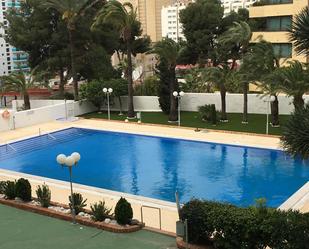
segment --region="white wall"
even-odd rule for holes
[[[60,101],[63,103],[46,106],[29,110],[17,112],[15,111],[11,111],[10,119],[4,119],[2,116],[2,111],[0,111],[0,131],[6,131],[11,129],[24,127],[46,122],[48,122],[59,119],[63,119],[68,117],[78,116],[87,113],[92,112],[96,109],[91,104],[85,101],[81,102],[67,101],[66,106],[64,101]],[[45,105],[44,100],[35,101],[35,104],[40,105]],[[50,99],[45,102],[50,103]],[[33,103],[33,101],[30,102]]]
[[[75,102],[68,100],[66,106],[63,100],[31,100],[32,107],[43,106],[41,107],[25,111],[16,112],[12,111],[10,119],[3,119],[0,110],[0,131],[5,131],[11,129],[17,128],[23,127],[55,120],[65,118],[66,116],[70,117],[77,116],[97,110],[93,105],[86,101]],[[199,106],[207,104],[215,104],[217,109],[221,109],[220,93],[186,93],[181,102],[181,109],[184,111],[197,111]],[[134,96],[134,103],[135,111],[159,112],[161,111],[157,96]],[[261,96],[256,94],[248,94],[248,113],[264,114],[266,111],[267,105],[263,100]],[[243,94],[227,94],[226,98],[227,106],[227,112],[234,113],[241,113],[243,109]],[[279,114],[290,114],[294,108],[292,103],[292,99],[282,94],[279,98]],[[119,110],[119,104],[118,99],[115,98],[110,109],[117,111]],[[121,97],[122,101],[123,111],[127,110],[127,97]],[[309,101],[309,95],[305,95],[306,101]],[[15,104],[15,108],[17,103],[21,103],[17,100]]]
[[[184,111],[197,111],[199,106],[207,104],[215,104],[217,109],[220,110],[221,108],[221,104],[220,93],[186,93],[181,102],[181,109]],[[158,97],[154,96],[134,96],[134,106],[136,111],[161,111],[159,104]],[[248,113],[264,114],[266,112],[267,104],[263,100],[262,96],[257,94],[248,94]],[[226,102],[227,112],[234,113],[242,113],[243,109],[243,94],[227,94],[226,98]],[[293,99],[283,95],[278,96],[279,102],[279,114],[290,114],[294,108],[292,102]],[[127,108],[127,97],[122,97],[122,105],[124,110],[128,109]],[[115,103],[111,107],[112,110],[119,110],[119,104],[117,99],[114,99]],[[309,101],[309,95],[305,95],[306,101]]]
[[[64,100],[59,100],[41,99],[35,100],[37,99],[31,99],[30,101],[31,109],[34,109],[46,106],[57,105],[55,104],[60,104],[64,103]],[[23,107],[24,103],[24,101],[22,100],[12,100],[12,109],[15,110],[19,110],[17,109]],[[69,99],[68,102],[70,102]]]

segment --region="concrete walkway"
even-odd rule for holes
[[[57,248],[62,249],[125,249],[168,249],[175,249],[175,238],[147,231],[143,230],[135,233],[127,234],[116,234],[93,228],[76,225],[72,225],[71,223],[39,215],[0,205],[0,219],[1,223],[0,230],[1,237],[0,244],[0,248],[7,249],[53,249]]]

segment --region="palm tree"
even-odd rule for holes
[[[294,156],[300,156],[304,159],[309,159],[309,104],[303,108],[296,109],[287,122],[283,129],[283,134],[281,138],[282,147],[289,153]]]
[[[238,71],[234,70],[231,69],[229,65],[225,64],[223,64],[216,67],[205,68],[204,73],[203,71],[204,76],[202,76],[210,82],[214,84],[220,89],[221,103],[221,116],[220,120],[223,122],[227,122],[228,120],[226,110],[226,99],[227,87],[230,85],[235,84],[235,82],[239,82],[240,76]]]
[[[279,84],[279,89],[286,93],[289,96],[293,96],[293,102],[295,109],[304,108],[304,102],[303,95],[309,91],[309,71],[301,62],[297,61],[292,61],[288,62],[289,66],[276,69],[272,74],[271,78]]]
[[[115,0],[111,0],[99,11],[97,15],[93,24],[93,28],[101,23],[108,23],[116,26],[120,33],[122,38],[126,45],[127,62],[128,88],[128,118],[135,118],[134,106],[133,99],[133,94],[132,61],[132,44],[134,40],[133,34],[134,32],[133,28],[135,27],[137,20],[137,9],[134,9],[132,4],[128,2],[123,4]]]
[[[49,9],[54,9],[61,15],[63,20],[65,21],[68,32],[69,38],[69,42],[71,62],[71,69],[73,80],[74,94],[74,98],[77,102],[78,98],[78,79],[76,67],[76,55],[75,48],[74,35],[76,31],[76,25],[79,19],[84,15],[85,11],[92,7],[96,4],[100,2],[100,0],[46,0],[42,2],[42,7]]]
[[[309,55],[309,6],[306,6],[295,18],[292,23],[292,27],[289,33],[290,40],[295,43],[294,44],[295,50],[300,54],[304,54]]]
[[[29,110],[31,108],[30,104],[30,100],[28,90],[31,88],[35,87],[37,85],[35,84],[37,77],[36,79],[35,73],[36,75],[36,69],[33,69],[28,76],[22,70],[14,72],[9,75],[3,76],[2,75],[1,80],[3,83],[3,87],[4,91],[14,91],[18,92],[23,96],[24,102],[24,106],[25,110]]]
[[[168,71],[170,72],[169,87],[170,110],[169,113],[169,121],[177,121],[178,119],[177,106],[177,102],[173,94],[174,91],[178,90],[178,84],[177,82],[175,69],[177,64],[177,60],[179,56],[181,49],[181,48],[180,44],[169,38],[165,38],[161,41],[157,42],[154,46],[149,52],[150,53],[157,54],[159,61],[165,61],[167,66]]]
[[[230,56],[235,60],[240,57],[241,61],[248,49],[252,35],[251,28],[246,22],[240,21],[241,22],[236,22],[225,32],[219,37],[218,41],[224,46],[232,46],[231,52],[232,51]],[[244,79],[240,82],[243,89],[244,100],[243,105],[243,118],[242,123],[248,123],[248,94],[249,82]]]
[[[279,87],[279,83],[273,79],[272,74],[279,66],[279,58],[275,55],[273,47],[271,43],[264,41],[260,41],[251,47],[244,57],[243,60],[240,71],[246,76],[247,82],[251,82],[257,85],[262,91],[264,96],[275,96],[275,101],[271,103],[271,124],[274,126],[279,126],[279,109],[278,94],[280,91]]]

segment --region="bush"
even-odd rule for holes
[[[218,117],[216,109],[214,104],[210,104],[210,105],[199,106],[198,109],[198,110],[203,121],[206,121],[212,123],[214,125],[216,125],[218,120]]]
[[[6,181],[4,188],[4,195],[5,195],[7,199],[14,199],[16,196],[16,182],[14,181]]]
[[[309,243],[309,214],[304,214],[294,211],[289,211],[285,212],[271,208],[267,208],[263,203],[255,207],[241,208],[232,205],[198,200],[192,200],[185,204],[181,210],[181,219],[188,219],[188,235],[190,243],[205,244],[213,244],[214,248],[227,248],[231,249],[248,248],[265,249],[268,245],[270,248],[291,249],[304,249]]]
[[[64,94],[63,95],[59,93],[53,94],[50,98],[50,99],[59,100],[64,100],[62,99],[70,100],[74,100],[74,96],[73,93],[69,92],[64,92]]]
[[[290,154],[295,157],[299,156],[304,159],[309,159],[309,121],[308,117],[309,115],[309,105],[307,105],[303,108],[297,108],[291,116],[284,126],[281,139],[281,143],[284,149]]]
[[[140,84],[135,86],[134,91],[134,95],[137,96],[156,96],[158,95],[159,83],[160,85],[159,79],[155,76],[150,76],[146,78],[143,83]]]
[[[4,194],[6,185],[6,181],[0,181],[0,194]]]
[[[75,213],[76,215],[81,212],[83,211],[83,209],[86,205],[86,203],[87,199],[83,200],[83,198],[81,194],[79,193],[73,193],[74,207]],[[72,210],[72,199],[70,195],[69,197],[69,205]]]
[[[98,203],[94,203],[96,204],[91,205],[92,216],[93,220],[98,221],[103,221],[107,218],[108,218],[112,215],[111,213],[112,209],[108,209],[105,205],[105,201],[101,201]]]
[[[50,206],[51,195],[51,191],[50,191],[48,186],[44,184],[45,185],[39,186],[37,188],[36,193],[39,203],[40,201],[41,206],[46,208]]]
[[[31,186],[28,180],[23,178],[20,178],[16,183],[16,197],[18,197],[24,201],[31,201]]]
[[[129,224],[133,216],[133,211],[131,205],[126,199],[121,197],[119,201],[117,203],[115,209],[115,218],[118,223],[119,224],[124,225]]]

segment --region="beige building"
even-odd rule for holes
[[[253,32],[252,41],[255,42],[261,38],[272,43],[277,54],[285,60],[282,61],[293,60],[298,60],[302,62],[309,62],[308,57],[301,55],[297,55],[294,50],[293,45],[289,40],[288,32],[287,31],[291,26],[292,22],[295,17],[303,8],[309,4],[309,0],[268,0],[268,3],[262,6],[250,6],[249,11],[250,18],[256,18],[262,22],[262,24],[256,32]]]
[[[171,4],[175,1],[171,0],[120,0],[118,1],[122,3],[129,2],[136,8],[137,8],[139,21],[141,22],[144,34],[146,34],[150,36],[152,42],[156,42],[161,40],[162,36],[161,21],[161,10],[163,6],[166,6]]]

